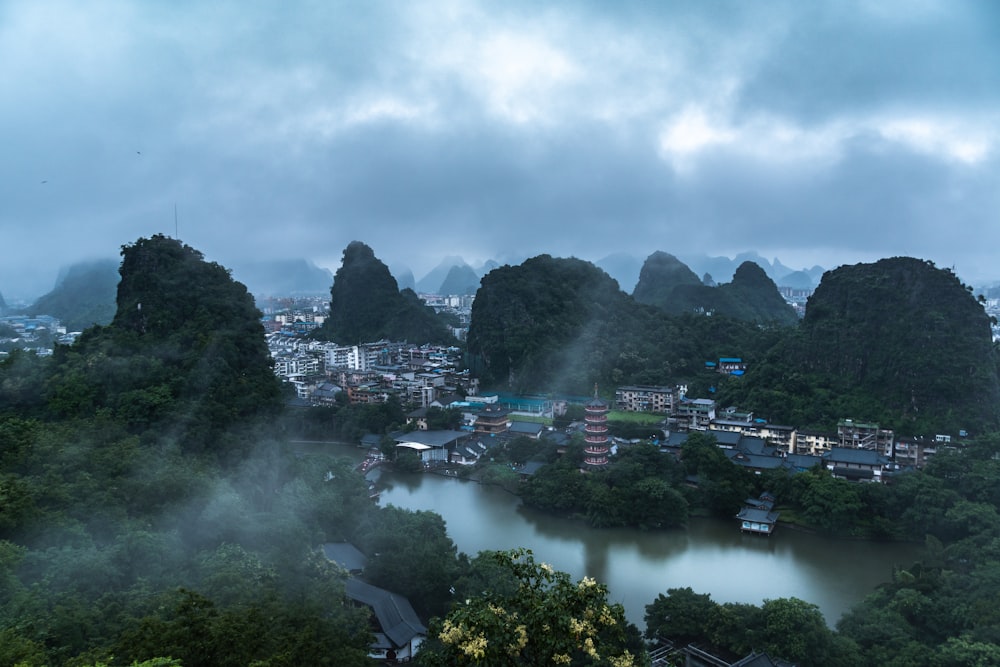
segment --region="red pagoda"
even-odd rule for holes
[[[597,387],[595,384],[594,398],[585,405],[585,455],[584,462],[586,467],[590,469],[601,469],[607,466],[610,449],[607,424],[608,404],[599,398],[597,394]]]

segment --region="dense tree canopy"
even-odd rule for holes
[[[351,540],[371,555],[368,576],[386,588],[407,594],[420,612],[435,617],[424,664],[642,664],[642,646],[603,586],[588,579],[575,583],[519,551],[470,557],[458,553],[440,516],[372,505],[365,480],[342,458],[290,451],[281,432],[353,439],[363,432],[384,433],[404,420],[401,404],[312,408],[278,420],[279,399],[256,310],[245,289],[220,266],[173,239],[157,236],[124,247],[115,318],[47,358],[19,351],[0,361],[0,664],[94,666],[367,664],[369,615],[344,599],[344,572],[319,556],[317,544]],[[893,576],[830,631],[814,605],[794,598],[767,601],[761,606],[716,602],[687,588],[668,591],[647,607],[647,634],[705,641],[740,654],[759,649],[803,664],[996,665],[1000,640],[1000,438],[986,433],[938,453],[925,470],[893,476],[888,484],[849,484],[820,469],[750,475],[727,459],[709,438],[695,434],[676,460],[645,443],[622,448],[606,471],[582,474],[579,442],[558,459],[552,447],[514,440],[496,454],[507,463],[538,456],[552,463],[521,487],[527,502],[603,525],[682,526],[692,507],[728,516],[742,499],[765,489],[775,492],[787,515],[808,528],[837,535],[923,540],[925,555]],[[505,378],[563,377],[573,386],[594,378],[666,378],[681,370],[707,386],[719,377],[698,375],[699,366],[723,350],[761,359],[784,331],[716,317],[674,317],[636,303],[587,263],[538,258],[520,269],[497,269],[483,287],[485,321],[498,328],[477,331],[480,360]],[[814,321],[797,333],[798,351],[829,341],[830,367],[806,365],[776,384],[802,415],[816,414],[812,402],[840,395],[839,384],[812,382],[814,377],[847,377],[863,389],[826,410],[859,405],[876,395],[871,376],[909,386],[904,362],[878,350],[858,350],[823,312],[824,296]],[[980,315],[948,276],[921,277],[929,267],[890,262],[885,280],[908,285],[931,305],[926,343],[939,352],[948,344],[937,316],[952,323],[967,314],[979,333],[953,345],[956,357],[930,369],[942,372],[982,352],[981,366],[951,377],[957,394],[988,380],[993,348],[981,346]],[[849,281],[842,320],[871,342],[868,320],[853,321],[855,282]],[[913,405],[928,422],[927,395],[911,392],[910,408],[886,403],[909,419]],[[750,381],[745,398],[766,401],[775,390]],[[450,424],[456,413],[440,410],[432,418]],[[943,305],[943,296],[955,296],[954,311]]]
[[[649,444],[640,444],[624,449],[612,462],[607,470],[584,474],[580,472],[582,456],[577,443],[575,452],[552,464],[542,467],[519,491],[526,504],[552,512],[586,519],[589,524],[597,527],[634,526],[646,528],[682,527],[688,520],[689,503],[679,488],[684,471],[673,458],[660,454],[657,447]]]
[[[625,667],[644,664],[637,631],[626,622],[622,605],[608,603],[606,587],[587,577],[575,584],[567,574],[535,561],[530,551],[520,549],[507,552],[495,552],[491,556],[503,570],[509,572],[517,586],[515,591],[487,590],[456,605],[443,620],[431,626],[432,637],[436,640],[418,655],[419,664],[429,667],[465,665],[497,666],[602,665]]]

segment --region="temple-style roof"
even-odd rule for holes
[[[398,647],[404,646],[418,635],[426,635],[427,629],[420,621],[408,600],[404,597],[350,577],[345,582],[345,593],[350,599],[371,607],[384,634]]]

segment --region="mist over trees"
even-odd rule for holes
[[[172,239],[156,236],[123,247],[117,314],[108,326],[91,328],[73,347],[60,347],[50,359],[18,352],[0,362],[0,619],[0,665],[172,664],[194,665],[368,665],[369,613],[346,602],[343,572],[315,550],[324,541],[353,540],[385,533],[365,482],[348,461],[323,456],[295,457],[288,449],[277,417],[282,403],[257,312],[247,292],[222,266],[204,261],[199,252]],[[427,558],[439,565],[459,561],[441,524],[437,550],[425,546]],[[405,570],[388,562],[379,570],[384,581],[402,582]],[[407,512],[391,516],[395,527],[422,525]],[[421,539],[432,535],[423,525]]]
[[[1000,380],[997,351],[992,342],[989,319],[982,305],[952,273],[913,258],[890,258],[876,263],[842,267],[828,273],[809,301],[804,319],[790,322],[777,314],[790,312],[761,268],[745,262],[730,283],[707,288],[688,268],[667,253],[655,253],[648,259],[634,299],[620,291],[610,277],[586,261],[541,256],[493,271],[483,279],[475,301],[468,338],[469,364],[486,386],[518,391],[553,391],[586,395],[596,381],[600,385],[688,383],[690,396],[716,391],[719,404],[738,406],[772,422],[828,429],[845,417],[874,422],[903,434],[989,432],[1000,426]],[[717,361],[720,356],[739,356],[749,364],[745,376],[733,379],[705,370],[705,361]],[[687,293],[720,295],[735,307],[695,315]],[[684,314],[671,313],[682,303]]]
[[[371,637],[368,613],[347,603],[343,573],[315,551],[325,541],[354,541],[372,556],[369,575],[379,584],[407,595],[425,617],[436,618],[423,664],[443,664],[478,655],[480,635],[516,663],[556,656],[589,665],[643,657],[637,637],[597,583],[573,583],[517,552],[471,557],[459,553],[439,516],[371,504],[365,480],[343,458],[294,454],[287,446],[289,432],[352,437],[401,425],[404,405],[334,406],[285,415],[254,301],[228,271],[177,240],[156,236],[123,246],[115,316],[48,358],[16,351],[0,362],[0,664],[23,665],[364,665]],[[690,376],[693,388],[717,382],[719,395],[745,406],[787,405],[790,415],[820,422],[848,407],[855,418],[885,417],[887,425],[976,424],[984,432],[957,451],[941,451],[923,471],[900,476],[890,485],[851,485],[820,470],[752,475],[731,463],[708,437],[690,437],[678,462],[643,444],[621,452],[605,475],[581,475],[575,448],[522,486],[525,502],[602,526],[638,525],[650,529],[681,526],[696,512],[729,517],[741,500],[766,488],[813,530],[837,536],[921,540],[928,546],[920,561],[899,569],[831,631],[807,600],[769,600],[762,605],[718,604],[690,589],[667,590],[647,607],[647,635],[672,634],[741,652],[760,648],[807,664],[988,665],[1000,660],[1000,616],[995,612],[1000,578],[1000,440],[987,432],[995,422],[996,362],[983,309],[953,275],[917,260],[898,258],[829,273],[800,326],[788,328],[724,317],[670,314],[627,296],[608,275],[585,262],[540,256],[519,267],[498,267],[484,279],[474,315],[474,358],[498,386],[592,386],[593,380],[657,383]],[[741,381],[705,375],[703,360],[736,353],[753,362]],[[512,442],[505,454],[513,461],[539,454],[536,443]],[[579,625],[588,612],[615,623]],[[509,623],[487,614],[502,605]]]
[[[474,304],[467,344],[472,370],[483,379],[484,385],[508,388],[517,391],[561,391],[587,395],[596,381],[605,387],[628,383],[662,384],[703,374],[705,360],[740,353],[747,357],[766,350],[774,341],[774,328],[724,317],[707,317],[694,315],[672,316],[661,309],[638,303],[619,289],[617,282],[592,264],[578,259],[561,259],[542,254],[517,266],[503,266],[484,276]]]

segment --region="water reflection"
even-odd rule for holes
[[[623,604],[630,620],[643,628],[644,607],[669,588],[690,587],[700,593],[710,593],[715,601],[760,604],[766,599],[797,597],[818,605],[831,626],[851,606],[857,603],[879,583],[889,580],[894,565],[909,566],[919,551],[914,545],[837,541],[782,528],[769,538],[741,534],[734,520],[694,519],[687,530],[642,531],[637,529],[591,529],[581,522],[565,520],[521,506],[518,498],[500,489],[433,475],[385,474],[380,481],[386,485],[380,502],[410,509],[435,511],[444,518],[450,535],[460,550],[472,556],[484,549],[530,548],[537,558],[571,574],[575,579],[586,575],[608,584],[612,599]]]

